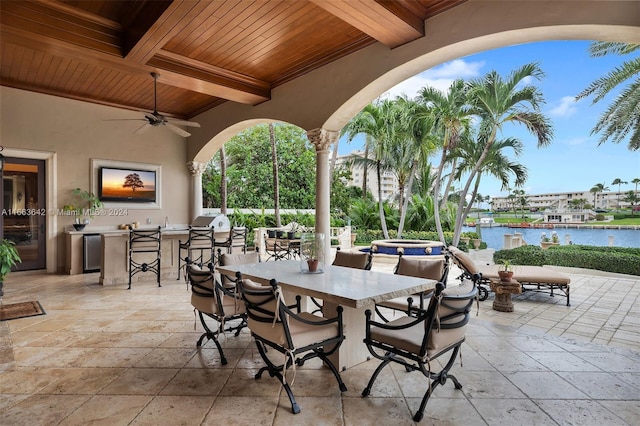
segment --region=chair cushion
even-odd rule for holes
[[[322,326],[307,324],[299,321],[289,316],[287,319],[294,347],[289,348],[286,339],[284,329],[282,323],[269,323],[254,321],[249,318],[248,323],[249,328],[253,333],[261,338],[272,342],[287,349],[294,349],[321,342],[338,336],[339,334],[337,323]],[[318,322],[326,319],[309,313],[303,312],[298,315],[307,320]]]
[[[415,354],[419,354],[424,337],[425,329],[423,323],[419,323],[406,329],[394,330],[390,330],[372,326],[371,329],[371,339],[386,343],[395,347],[409,352]],[[402,326],[416,320],[414,317],[403,316],[387,323],[390,326]]]
[[[371,327],[371,339],[383,342],[398,348],[428,359],[433,359],[448,349],[453,347],[464,340],[464,327],[458,329],[433,331],[427,343],[427,350],[426,354],[421,354],[421,347],[426,329],[422,322],[406,329],[392,330],[383,329],[378,327]],[[395,326],[399,326],[407,324],[415,320],[415,318],[404,316],[388,323],[388,325]]]
[[[223,266],[245,264],[260,263],[259,254],[256,252],[247,253],[231,254],[224,253],[220,258],[220,264]]]
[[[219,312],[215,297],[202,297],[192,292],[191,299],[191,303],[193,307],[200,311],[211,315],[222,316],[232,316],[244,313],[245,311],[245,306],[243,301],[226,295],[222,295],[222,304],[224,312]]]
[[[367,253],[356,253],[350,252],[337,251],[336,256],[332,264],[333,266],[337,266],[348,267],[358,269],[365,269],[367,265],[369,256]]]
[[[433,260],[421,259],[413,259],[403,256],[399,259],[395,274],[423,278],[438,280],[442,278],[444,267],[444,260],[442,259]]]

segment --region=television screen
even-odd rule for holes
[[[145,202],[156,202],[156,172],[144,170],[112,168],[108,167],[101,167],[99,170],[99,181],[98,196],[101,201]]]

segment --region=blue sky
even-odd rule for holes
[[[640,152],[628,151],[626,142],[615,144],[609,142],[598,146],[599,137],[589,135],[601,113],[615,96],[611,95],[593,106],[590,98],[575,102],[573,97],[591,83],[631,57],[614,55],[601,58],[590,58],[587,52],[590,41],[555,41],[524,44],[487,51],[454,60],[423,72],[391,89],[384,96],[395,96],[403,93],[412,98],[420,88],[429,85],[445,91],[455,78],[471,79],[482,76],[493,69],[506,76],[515,69],[527,63],[537,62],[546,75],[540,82],[531,81],[541,89],[546,102],[541,110],[549,117],[554,127],[554,137],[550,146],[538,149],[536,139],[521,127],[510,127],[503,132],[502,137],[516,137],[523,141],[525,148],[523,154],[517,158],[510,152],[509,157],[528,167],[529,177],[523,189],[529,194],[556,192],[587,191],[597,183],[604,183],[614,192],[619,188],[610,184],[617,178],[629,182],[634,178],[640,178]],[[500,182],[483,175],[479,191],[482,195],[503,196],[508,194],[500,190]],[[354,140],[350,145],[342,138],[339,148],[340,155],[361,148],[362,140]],[[630,183],[621,187],[622,192],[636,188]]]

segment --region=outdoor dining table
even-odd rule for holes
[[[345,340],[339,349],[330,357],[336,367],[343,370],[367,360],[369,353],[363,342],[365,335],[365,310],[369,309],[373,310],[375,304],[387,300],[434,289],[437,281],[381,272],[363,270],[338,266],[326,265],[322,274],[301,273],[299,260],[286,260],[282,261],[223,266],[218,266],[219,272],[233,276],[239,271],[243,277],[267,286],[271,279],[276,279],[285,294],[287,301],[294,295],[309,296],[323,300],[323,316],[328,317],[335,317],[338,305],[344,307],[343,316]]]

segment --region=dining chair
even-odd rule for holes
[[[382,361],[373,373],[362,394],[363,398],[369,395],[376,379],[384,367],[393,362],[403,365],[407,372],[419,371],[427,378],[428,386],[418,409],[413,417],[414,421],[419,422],[423,417],[426,405],[435,388],[439,385],[444,385],[448,379],[452,380],[456,389],[461,389],[462,386],[455,376],[450,373],[465,337],[466,326],[469,321],[471,308],[477,293],[477,276],[472,280],[466,279],[461,285],[446,287],[442,283],[438,283],[426,310],[420,310],[416,317],[406,315],[389,322],[377,322],[371,310],[365,311],[366,325],[364,342],[372,355]],[[448,353],[452,353],[446,363],[433,361]]]
[[[195,264],[201,267],[215,264],[214,253],[214,227],[199,227],[189,226],[188,235],[188,239],[183,242],[179,239],[178,244],[178,275],[177,280],[180,280],[181,271],[184,271],[184,278],[187,282],[187,269],[191,264]]]
[[[268,238],[268,236],[265,240],[265,251],[267,255],[266,261],[273,260],[277,261],[280,260],[286,260],[291,258],[291,255],[289,247],[289,243],[287,240],[275,238]]]
[[[235,336],[238,336],[242,329],[247,326],[246,320],[245,305],[235,286],[225,286],[215,279],[215,273],[208,268],[204,269],[194,264],[190,264],[188,271],[189,282],[191,286],[191,304],[199,316],[204,332],[197,341],[197,347],[200,348],[205,338],[214,342],[220,355],[222,365],[227,365],[227,360],[218,339],[220,333],[235,331]],[[205,316],[217,322],[216,327],[210,327],[205,320]],[[240,321],[235,325],[228,325],[232,321]]]
[[[320,358],[331,371],[337,380],[340,391],[345,392],[347,388],[335,366],[328,357],[338,349],[344,340],[342,314],[342,307],[338,307],[337,316],[333,318],[325,318],[305,312],[299,312],[299,295],[297,299],[297,312],[293,311],[284,301],[280,287],[274,278],[268,286],[261,286],[248,279],[244,279],[238,272],[238,283],[246,308],[248,326],[256,342],[257,348],[266,366],[261,368],[255,376],[257,381],[266,370],[271,377],[277,377],[288,395],[293,413],[300,413],[300,408],[296,401],[291,388],[295,377],[295,366],[301,366],[307,361],[314,358]],[[267,354],[268,347],[285,356],[281,363],[273,360]],[[291,379],[286,378],[287,370],[293,366],[293,375]]]
[[[133,275],[143,272],[151,272],[156,274],[158,286],[161,287],[160,278],[161,256],[161,227],[156,228],[158,229],[148,230],[130,229],[129,234],[128,261],[129,265],[129,274],[128,289],[131,289]]]
[[[435,280],[446,286],[447,279],[449,268],[449,259],[448,255],[438,259],[417,259],[400,254],[396,265],[394,269],[394,274]],[[404,312],[410,315],[417,309],[425,309],[426,302],[430,296],[432,292],[430,291],[392,299],[376,304],[375,309],[382,320],[388,321],[384,315],[380,310],[381,307]]]

